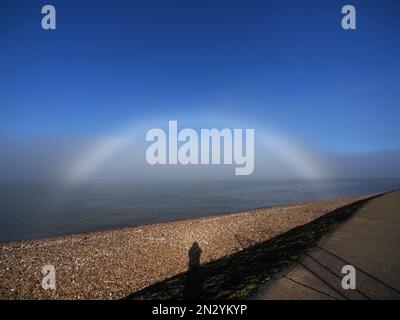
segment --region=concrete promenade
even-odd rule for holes
[[[259,299],[375,299],[400,299],[400,191],[395,191],[373,199],[369,201],[364,205],[348,220],[311,251],[293,268],[261,290],[257,297]],[[344,265],[353,265],[356,270],[356,290],[343,290],[342,285],[342,279],[345,275],[341,273]]]

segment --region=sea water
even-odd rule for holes
[[[339,197],[387,191],[400,187],[400,180],[366,179],[331,180],[312,180],[230,179],[226,180],[171,181],[157,182],[118,183],[95,181],[66,186],[59,184],[39,182],[9,182],[0,184],[0,242],[70,234],[109,228],[137,225],[215,215],[274,205],[315,200],[321,200]]]

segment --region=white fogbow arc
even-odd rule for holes
[[[67,173],[67,178],[72,178],[79,181],[89,178],[97,172],[101,170],[103,166],[110,162],[119,153],[125,150],[137,142],[146,144],[145,137],[146,126],[142,124],[134,124],[134,125],[113,135],[99,139],[83,152],[76,157],[73,162],[66,171]],[[256,129],[255,139],[256,143],[255,147],[258,152],[268,152],[278,158],[293,172],[300,178],[318,179],[325,177],[325,171],[316,156],[284,136],[270,133],[265,130]],[[255,165],[257,168],[257,158]],[[152,127],[147,126],[149,130]]]

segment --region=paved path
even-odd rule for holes
[[[297,266],[269,285],[258,295],[258,299],[400,299],[400,191],[395,191],[369,201],[363,206],[347,221],[336,230],[324,241],[310,252]],[[341,271],[344,265],[353,265],[356,269],[356,290],[344,290],[341,285],[343,275]]]

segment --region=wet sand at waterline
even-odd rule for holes
[[[51,238],[7,243],[0,244],[0,298],[5,299],[118,299],[138,290],[187,270],[188,264],[188,251],[194,242],[198,242],[202,252],[201,257],[202,263],[218,259],[236,252],[254,244],[268,240],[296,227],[310,222],[333,210],[372,196],[373,195],[341,198],[257,209],[239,213],[218,216],[109,230]],[[44,290],[41,285],[43,275],[41,271],[44,265],[53,265],[56,270],[56,290]]]

